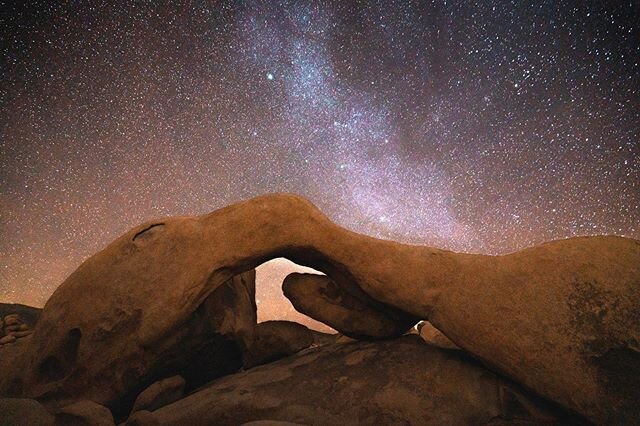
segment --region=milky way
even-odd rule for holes
[[[366,1],[220,2],[193,1],[166,6],[154,1],[106,5],[101,2],[3,2],[0,101],[0,300],[42,305],[57,286],[86,258],[132,227],[148,219],[170,215],[197,215],[262,193],[288,191],[308,197],[336,222],[352,230],[374,236],[468,252],[501,254],[553,239],[592,234],[614,234],[640,238],[640,8],[636,2],[536,2]],[[284,268],[281,263],[263,270],[259,299],[274,318],[287,309],[272,271]]]

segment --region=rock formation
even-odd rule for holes
[[[136,399],[133,406],[132,412],[143,411],[152,411],[180,399],[184,396],[185,380],[180,376],[175,376],[158,381],[153,384],[142,392]]]
[[[260,323],[256,326],[253,341],[245,357],[244,367],[248,368],[274,361],[294,354],[309,347],[333,343],[336,339],[336,335],[330,335],[312,330],[301,324],[289,321],[280,321],[268,321]]]
[[[17,314],[20,318],[22,323],[26,324],[31,330],[34,327],[41,313],[42,309],[22,304],[0,303],[0,319],[8,315]]]
[[[52,295],[25,347],[19,365],[0,379],[1,392],[37,398],[52,407],[77,399],[88,399],[113,407],[126,394],[134,395],[167,369],[165,360],[182,354],[199,340],[191,338],[202,322],[205,300],[230,279],[276,257],[283,257],[326,273],[350,308],[356,306],[368,315],[374,311],[398,326],[338,330],[351,337],[380,339],[398,336],[420,319],[427,319],[458,346],[492,368],[565,407],[598,423],[624,422],[639,418],[640,382],[640,241],[617,237],[585,237],[552,242],[505,256],[470,255],[380,240],[350,232],[334,224],[306,200],[292,195],[272,194],[233,205],[204,216],[167,218],[136,227],[84,262]],[[317,301],[300,301],[300,306],[316,306]]]
[[[34,318],[28,312],[25,319],[21,314],[12,312],[0,317],[0,347],[4,345],[11,344],[22,338],[26,337],[32,334],[31,324],[35,322]],[[9,306],[24,306],[22,305],[6,305],[5,303],[4,307]]]
[[[417,325],[417,331],[420,336],[423,340],[429,344],[445,349],[452,349],[456,350],[461,349],[444,335],[429,322],[427,321],[423,321]]]
[[[490,372],[459,351],[447,351],[424,344],[418,336],[405,336],[398,339],[381,342],[361,342],[344,345],[330,345],[308,350],[298,355],[223,378],[183,399],[153,412],[160,425],[238,425],[252,421],[265,419],[311,425],[443,425],[484,424],[495,418],[543,422],[560,421],[553,409],[537,399],[526,396],[518,387]]]
[[[403,314],[382,312],[357,296],[351,295],[347,290],[342,288],[330,278],[324,275],[294,273],[288,275],[283,282],[283,290],[284,294],[298,311],[312,318],[322,322],[345,334],[355,338],[383,337],[400,335],[416,323],[416,319]]]

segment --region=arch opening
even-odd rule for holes
[[[263,263],[256,268],[256,292],[257,318],[259,323],[272,320],[286,320],[300,323],[314,330],[329,333],[336,333],[334,329],[323,323],[315,320],[304,314],[298,312],[284,295],[282,291],[282,283],[287,275],[294,272],[324,275],[324,273],[315,269],[297,264],[292,261],[285,258],[275,258]]]

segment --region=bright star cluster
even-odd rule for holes
[[[640,238],[640,7],[637,2],[567,1],[465,1],[359,0],[225,1],[156,2],[38,1],[3,3],[0,18],[2,33],[0,80],[0,300],[40,305],[81,262],[133,226],[157,216],[201,214],[259,194],[286,191],[305,195],[338,224],[373,236],[467,252],[506,253],[549,240],[580,235],[611,234]],[[272,318],[285,308],[273,270],[281,265],[262,274],[259,299]]]

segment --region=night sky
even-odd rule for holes
[[[467,252],[502,254],[549,240],[580,235],[611,234],[640,238],[640,3],[632,1],[494,1],[339,1],[191,1],[168,6],[156,1],[111,4],[84,1],[50,2],[0,1],[1,54],[0,79],[0,301],[43,305],[51,293],[83,260],[132,227],[146,220],[169,215],[197,215],[264,193],[286,191],[305,195],[338,224],[373,236]],[[262,317],[287,317],[292,309],[281,300],[279,276],[290,267],[281,261],[260,269],[259,296]]]

